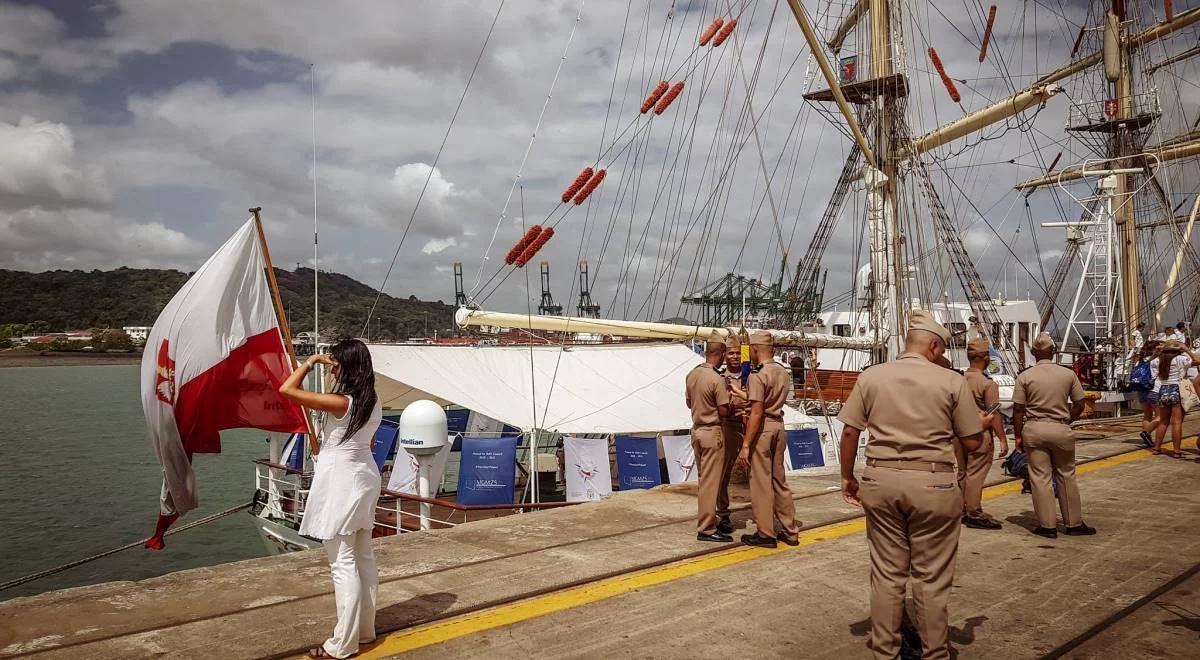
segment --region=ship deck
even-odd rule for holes
[[[683,485],[619,494],[603,502],[477,522],[463,527],[377,540],[381,577],[377,624],[382,636],[359,657],[597,657],[864,657],[868,623],[867,550],[860,511],[840,500],[833,471],[823,475],[791,477],[803,530],[801,547],[766,550],[694,542],[694,489]],[[965,657],[1200,657],[1200,497],[1200,455],[1191,439],[1185,460],[1150,456],[1126,426],[1111,425],[1079,443],[1080,479],[1086,521],[1100,530],[1099,536],[1050,541],[1031,535],[1031,500],[993,464],[984,508],[1006,524],[1002,531],[963,530],[951,608],[952,644]],[[289,657],[323,640],[333,624],[333,600],[323,553],[314,551],[185,571],[139,582],[115,582],[0,602],[0,656],[117,658],[168,655],[172,657]],[[1200,420],[1185,425],[1187,436],[1200,432]],[[200,542],[185,535],[172,538],[173,545]],[[741,510],[734,521],[744,526],[750,512]]]

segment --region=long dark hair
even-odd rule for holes
[[[1170,376],[1171,365],[1175,357],[1182,352],[1173,346],[1164,346],[1161,351],[1159,357],[1158,378],[1162,380],[1167,380]]]
[[[334,360],[338,363],[339,371],[334,387],[334,392],[348,396],[352,399],[349,424],[342,441],[350,437],[363,428],[374,409],[377,399],[375,388],[375,377],[370,353],[366,345],[358,339],[345,339],[334,345],[331,352]]]

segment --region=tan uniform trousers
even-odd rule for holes
[[[698,468],[698,489],[697,500],[698,512],[697,529],[699,534],[715,534],[718,520],[716,513],[718,496],[724,459],[725,446],[721,425],[693,427],[691,435],[695,464]]]
[[[961,497],[954,472],[932,472],[867,466],[863,471],[860,484],[860,496],[866,517],[871,569],[871,635],[869,645],[877,658],[898,658],[900,653],[901,629],[907,584],[911,583],[916,614],[916,624],[924,646],[922,657],[930,659],[949,658],[948,639],[948,602],[953,582],[961,516]]]
[[[787,450],[785,429],[781,420],[764,419],[763,428],[750,450],[750,478],[751,504],[758,535],[775,538],[778,531],[790,538],[795,538],[799,532],[795,523],[795,504],[786,480],[784,465],[784,454]]]
[[[734,467],[743,442],[744,430],[740,417],[735,420],[723,422],[724,452],[720,486],[717,498],[716,513],[719,518],[728,518],[730,514],[729,484]]]
[[[1052,421],[1032,420],[1026,422],[1023,429],[1023,445],[1027,456],[1034,511],[1041,527],[1056,528],[1054,485],[1052,479],[1057,482],[1057,498],[1063,521],[1066,526],[1073,527],[1082,524],[1081,500],[1075,474],[1075,441],[1073,433],[1068,425]]]
[[[984,430],[980,447],[976,451],[965,453],[959,443],[954,443],[955,450],[958,467],[958,482],[962,495],[962,510],[964,514],[974,516],[982,516],[982,493],[986,479],[994,458],[994,445],[991,432]]]

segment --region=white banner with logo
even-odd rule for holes
[[[612,484],[609,457],[609,438],[587,438],[567,436],[564,439],[564,466],[566,485],[566,500],[573,502],[601,500],[612,493]]]
[[[434,498],[441,487],[454,436],[450,436],[446,445],[441,448],[436,454],[419,456],[411,454],[402,446],[398,446],[390,477],[387,486],[389,490],[415,495],[419,495],[418,488],[418,472],[421,465],[427,463],[430,468],[430,485],[433,492],[429,495]]]
[[[663,435],[661,439],[664,458],[667,464],[669,482],[673,484],[689,481],[696,481],[698,477],[698,470],[695,464],[695,457],[690,435],[679,435],[667,436]]]

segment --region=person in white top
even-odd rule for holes
[[[373,642],[376,636],[374,626],[378,576],[371,543],[375,509],[381,486],[380,474],[372,453],[373,438],[382,421],[382,408],[375,391],[375,378],[370,354],[365,344],[353,338],[334,344],[331,356],[318,354],[311,357],[279,387],[279,392],[305,407],[322,413],[320,427],[321,446],[299,534],[322,540],[330,564],[338,620],[331,637],[307,654],[313,658],[346,658],[358,653],[360,645]],[[331,394],[315,393],[303,389],[303,377],[318,363],[330,365],[335,382]]]
[[[1185,378],[1189,368],[1200,364],[1200,358],[1182,343],[1174,340],[1168,340],[1161,345],[1159,355],[1150,362],[1150,366],[1155,376],[1155,382],[1151,397],[1159,412],[1159,425],[1156,432],[1153,452],[1160,455],[1167,428],[1171,428],[1173,449],[1172,456],[1179,457],[1181,453],[1183,409],[1181,403],[1180,384]]]

